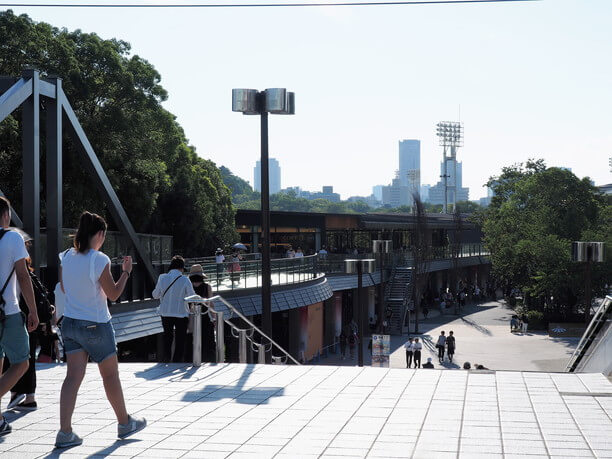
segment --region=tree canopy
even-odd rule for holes
[[[506,284],[520,288],[528,295],[538,299],[538,305],[553,303],[557,308],[572,308],[583,291],[583,270],[571,261],[571,242],[579,240],[595,240],[611,242],[610,207],[604,198],[587,178],[580,179],[568,170],[546,166],[543,160],[531,160],[523,164],[517,164],[503,168],[500,176],[492,177],[487,184],[495,193],[490,206],[484,213],[483,226],[486,244],[490,250],[494,274]],[[603,294],[605,284],[610,278],[611,258],[608,253],[607,262],[595,267],[594,286],[597,293]]]
[[[56,28],[43,22],[35,22],[26,15],[16,16],[11,10],[0,12],[0,68],[3,75],[19,77],[26,68],[40,69],[42,77],[53,75],[62,78],[63,88],[127,213],[137,231],[173,235],[176,251],[188,255],[201,255],[235,239],[234,216],[230,193],[214,163],[198,156],[194,147],[189,145],[184,132],[173,115],[161,106],[169,95],[160,84],[161,77],[152,64],[131,52],[129,43],[116,39],[105,40],[95,34]],[[90,179],[83,171],[71,142],[66,138],[64,168],[64,226],[75,225],[80,212],[85,209],[105,213],[104,204],[91,187]],[[21,139],[20,124],[21,112],[18,110],[0,124],[0,187],[9,197],[17,210],[21,210]]]

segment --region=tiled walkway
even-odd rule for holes
[[[612,457],[612,384],[600,374],[577,374],[502,372],[492,373],[440,370],[415,370],[320,366],[206,365],[196,370],[177,365],[121,364],[121,373],[129,410],[148,417],[148,428],[125,441],[116,441],[116,422],[107,401],[95,366],[90,366],[77,402],[74,420],[74,430],[85,439],[83,445],[60,453],[52,449],[58,423],[58,399],[65,368],[59,365],[43,365],[38,373],[38,411],[25,414],[10,412],[6,414],[13,426],[13,433],[0,439],[1,458],[134,456],[143,457],[195,458],[238,457],[276,457],[280,458],[321,457],[487,458]]]

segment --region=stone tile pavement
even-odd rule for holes
[[[58,425],[58,400],[65,369],[64,365],[39,365],[37,394],[40,409],[31,413],[7,412],[6,416],[13,425],[13,433],[0,438],[1,458],[103,457],[224,458],[317,458],[377,457],[386,458],[568,458],[589,457],[612,458],[612,384],[600,374],[582,374],[389,369],[327,366],[276,366],[229,364],[205,365],[198,369],[176,364],[121,364],[120,369],[129,411],[147,417],[150,426],[131,438],[121,441],[116,440],[116,421],[105,396],[97,368],[91,364],[80,392],[74,418],[74,430],[85,439],[82,446],[60,451],[52,449]]]

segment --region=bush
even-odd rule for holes
[[[529,322],[529,329],[546,330],[548,325],[544,318],[544,314],[539,311],[532,310],[526,312]]]

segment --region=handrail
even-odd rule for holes
[[[585,356],[586,350],[591,345],[606,319],[606,317],[611,310],[612,300],[612,296],[606,296],[599,306],[572,355],[569,360],[565,370],[568,372],[574,372],[581,361]]]
[[[218,295],[208,298],[204,298],[198,295],[193,295],[183,299],[189,304],[195,303],[202,304],[207,307],[209,314],[211,311],[213,315],[221,315],[225,323],[232,327],[232,336],[237,337],[233,334],[233,330],[239,333],[244,331],[247,339],[261,350],[260,346],[265,346],[270,345],[266,352],[271,350],[273,345],[284,354],[286,359],[291,359],[297,365],[301,365],[293,356],[273,340],[254,324],[232,305],[222,297]],[[233,315],[235,315],[248,324],[251,328],[241,329],[231,322],[231,317],[225,318],[221,312],[214,309],[214,301],[219,301],[227,307]],[[256,342],[253,338],[254,334],[253,331],[255,331],[269,342],[265,344]],[[197,339],[194,335],[194,343]],[[251,332],[249,337],[249,330]]]

